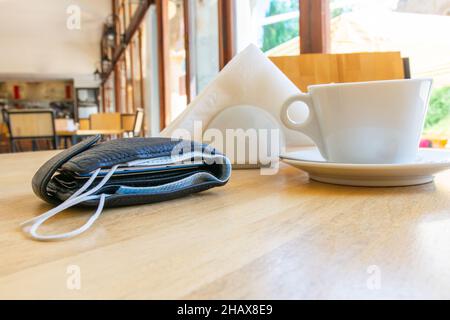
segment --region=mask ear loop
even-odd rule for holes
[[[97,169],[83,186],[69,198],[61,204],[37,217],[26,221],[21,224],[22,230],[35,240],[44,241],[51,241],[68,239],[76,236],[86,231],[91,227],[101,214],[105,204],[106,194],[93,195],[107,183],[119,166],[118,164],[109,170],[106,176],[102,179],[100,183],[89,191],[85,192],[92,184],[99,174],[102,169]],[[66,233],[53,235],[40,235],[37,231],[40,226],[48,220],[67,209],[85,201],[95,200],[99,198],[99,203],[95,212],[84,225],[77,229]]]

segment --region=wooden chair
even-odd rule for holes
[[[99,113],[97,114],[91,114],[89,120],[90,118],[90,129],[93,130],[120,130],[122,126],[121,123],[121,114],[119,113]]]
[[[9,149],[10,151],[9,140],[9,136],[7,118],[7,113],[5,108],[2,108],[0,114],[0,153],[4,151],[5,149],[7,153]]]
[[[55,127],[58,137],[59,142],[58,144],[58,148],[62,147],[61,146],[61,140],[63,143],[63,147],[64,149],[68,148],[69,145],[72,144],[74,137],[70,133],[75,133],[77,129],[74,119],[68,118],[57,118],[59,119],[55,119]],[[61,133],[67,133],[69,134],[59,134]]]
[[[330,54],[303,54],[296,56],[290,56],[270,57],[273,63],[302,91],[306,93],[308,85],[331,83],[354,82],[382,80],[404,79],[409,77],[409,60],[401,57],[400,52],[375,52],[371,53]]]
[[[8,123],[8,115],[7,110],[6,108],[2,108],[1,111],[0,116],[1,120],[0,123],[5,124],[7,125]]]
[[[122,114],[122,129],[126,131],[125,132],[126,136],[131,137],[137,137],[141,136],[143,127],[144,119],[144,110],[140,108],[138,108],[135,114]]]
[[[7,110],[8,118],[10,142],[12,150],[12,152],[16,152],[17,148],[16,143],[19,140],[31,140],[33,151],[35,151],[37,147],[36,141],[44,139],[49,141],[50,139],[53,150],[57,148],[55,127],[53,110],[46,109],[44,110]]]
[[[141,136],[143,128],[144,122],[144,110],[140,108],[138,108],[136,112],[134,126],[133,131],[133,135],[134,137],[138,137]]]
[[[82,130],[89,130],[90,128],[90,119],[86,118],[87,119],[83,118],[80,118],[79,121],[79,129]]]
[[[1,109],[0,116],[0,135],[4,134],[7,129],[6,117],[3,115],[6,113],[6,109]]]
[[[136,114],[121,114],[121,126],[125,133],[132,133],[134,130],[134,126],[136,119]]]
[[[74,119],[66,118],[58,118],[60,119],[55,119],[55,128],[57,132],[60,131],[64,131],[69,132],[76,131],[76,127],[75,124]]]

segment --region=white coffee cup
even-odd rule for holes
[[[394,80],[336,84],[314,85],[308,87],[309,93],[293,96],[286,101],[281,109],[281,119],[286,127],[304,133],[315,142],[323,157],[329,162],[368,164],[405,163],[414,162],[418,153],[420,138],[422,132],[432,85],[432,79],[407,79],[405,80]],[[289,116],[289,107],[296,102],[303,102],[308,106],[309,112],[307,120],[301,123],[294,122]]]

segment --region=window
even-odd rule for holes
[[[134,36],[132,40],[130,45],[132,57],[132,65],[133,71],[132,69],[133,78],[132,76],[133,96],[133,112],[138,108],[145,108],[144,101],[143,82],[143,64],[142,53],[143,49],[142,42],[142,32],[140,28]]]
[[[166,108],[166,122],[169,122],[173,120],[186,108],[187,104],[186,77],[186,59],[185,36],[184,5],[182,0],[169,0],[167,13],[168,15],[168,30],[167,28],[168,44],[167,65],[166,65],[168,77],[166,80],[169,88],[168,92],[171,96],[166,100],[169,104]]]
[[[161,27],[163,31],[163,43],[163,59],[164,63],[160,66],[163,70],[164,78],[164,92],[165,96],[162,100],[164,104],[165,124],[169,123],[182,113],[192,99],[215,77],[219,70],[219,25],[218,0],[195,0],[191,1],[173,0],[165,0],[160,3],[162,15]]]
[[[450,16],[446,15],[450,4],[450,0],[431,1],[409,0],[330,0],[330,8],[331,14],[330,31],[331,49],[332,53],[340,53],[374,51],[400,51],[403,57],[408,57],[410,61],[411,74],[413,78],[424,77],[434,78],[434,88],[425,127],[425,135],[431,144],[434,139],[436,146],[442,146],[444,141],[450,136],[450,62],[450,41],[445,41],[450,27]]]
[[[193,96],[199,93],[215,78],[219,71],[219,51],[218,0],[195,0],[190,10],[190,19],[191,25],[190,36],[192,45],[190,49],[192,77],[191,78],[191,86],[195,85],[195,88],[191,91]]]
[[[300,13],[298,0],[262,0],[258,1],[244,0],[237,1],[237,43],[238,51],[242,50],[250,43],[256,44],[262,51],[271,56],[282,55],[297,55],[300,53],[299,44],[299,21]]]

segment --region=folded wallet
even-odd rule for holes
[[[84,231],[57,236],[41,236],[36,233],[37,228],[50,217],[74,205],[97,206],[98,216],[103,208],[153,203],[173,199],[225,185],[231,176],[231,165],[229,160],[210,146],[190,141],[164,138],[138,138],[120,139],[99,143],[101,136],[96,136],[87,139],[60,153],[48,161],[37,171],[32,180],[33,191],[39,198],[59,206],[38,217],[24,223],[28,233],[37,240],[54,240],[74,236]]]

